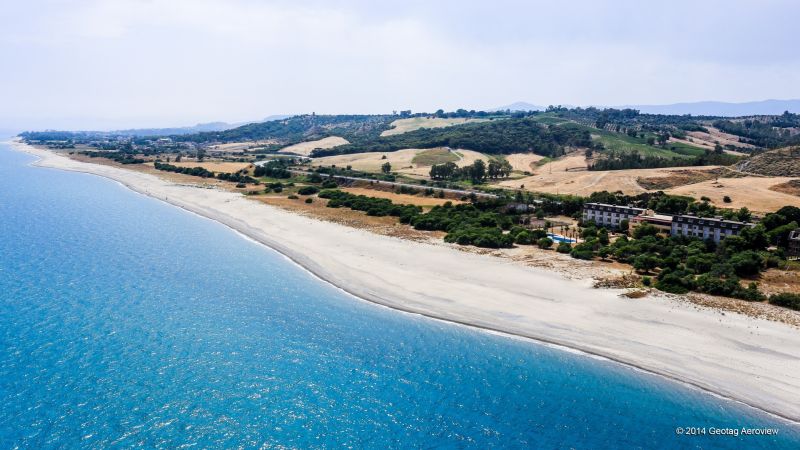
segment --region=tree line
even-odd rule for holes
[[[529,117],[490,120],[486,122],[471,123],[441,128],[423,128],[405,133],[387,136],[369,136],[359,139],[355,139],[349,144],[329,149],[317,149],[312,152],[313,157],[326,156],[345,153],[374,152],[385,152],[408,148],[432,148],[439,147],[464,148],[490,154],[503,154],[531,152],[545,156],[555,157],[563,155],[567,146],[582,147],[592,147],[593,143],[589,131],[582,127],[569,124],[554,126],[541,125]]]
[[[431,179],[439,181],[453,181],[468,180],[475,184],[479,184],[484,182],[488,179],[495,180],[499,178],[507,178],[510,174],[512,170],[511,164],[505,159],[500,160],[490,159],[487,165],[483,160],[479,159],[472,164],[461,167],[452,162],[448,162],[431,166],[429,174]]]

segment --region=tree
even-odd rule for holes
[[[572,248],[572,247],[569,243],[565,242],[560,242],[556,250],[558,253],[562,253],[566,254],[571,252]]]
[[[605,246],[609,244],[609,236],[608,232],[605,228],[601,228],[598,232],[597,236],[600,244],[604,246]]]
[[[752,214],[747,207],[743,207],[738,211],[737,215],[738,219],[743,222],[748,222],[752,219]]]
[[[447,162],[445,163],[432,166],[429,173],[431,178],[435,180],[445,180],[453,178],[458,170],[458,168],[456,164],[452,162]]]
[[[201,162],[204,160],[206,153],[207,152],[203,149],[199,149],[197,152],[197,159],[200,163]]]
[[[533,244],[533,238],[530,232],[526,230],[522,230],[515,235],[515,243],[522,245],[529,245]]]
[[[654,236],[658,234],[658,229],[650,224],[645,223],[636,227],[633,232],[633,237],[637,239],[641,239],[647,236]]]
[[[472,164],[470,171],[470,177],[472,182],[476,184],[481,183],[485,180],[486,176],[486,165],[483,160],[479,159]]]
[[[800,310],[800,294],[790,293],[780,293],[778,294],[774,294],[769,297],[769,303],[785,307],[796,310]]]
[[[657,267],[659,259],[654,255],[649,253],[645,253],[636,257],[633,264],[634,268],[638,271],[645,273],[649,273],[653,269]]]
[[[627,233],[629,229],[629,219],[624,219],[620,221],[619,226],[619,231],[623,233],[628,234]]]
[[[726,203],[731,203],[732,201],[731,197],[727,195],[726,194],[723,198],[723,202]]]
[[[732,256],[729,260],[736,274],[743,277],[755,275],[759,273],[763,265],[763,261],[761,257],[757,252],[751,251],[743,251],[745,252],[738,253]]]
[[[500,176],[501,172],[501,167],[499,162],[495,159],[491,159],[488,164],[487,174],[490,179],[496,179]]]
[[[540,248],[545,249],[550,249],[552,246],[554,241],[550,238],[548,237],[543,237],[537,241],[537,244]]]
[[[392,168],[390,163],[388,161],[381,166],[381,169],[383,173],[388,174],[391,172]]]
[[[503,159],[500,163],[500,168],[499,173],[501,177],[506,178],[510,175],[513,168],[509,162],[505,159]]]

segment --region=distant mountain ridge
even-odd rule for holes
[[[690,114],[696,116],[710,116],[733,117],[759,115],[779,115],[786,111],[800,114],[800,99],[778,100],[770,99],[768,100],[736,103],[712,101],[689,102],[661,105],[647,105],[595,106],[599,108],[629,108],[636,109],[643,113],[651,114],[678,115]],[[544,111],[546,107],[525,102],[516,102],[509,105],[492,109],[496,110],[529,111]],[[572,106],[562,105],[566,107]]]
[[[627,107],[637,109],[643,113],[655,114],[678,115],[686,114],[733,117],[759,115],[779,115],[786,111],[794,113],[800,112],[800,99],[779,100],[770,99],[767,100],[737,103],[710,101],[680,103],[665,105],[636,105]]]
[[[547,108],[545,106],[537,105],[525,102],[516,102],[511,104],[495,108],[491,108],[489,111],[493,112],[496,111],[504,111],[508,110],[512,111],[543,111]]]
[[[259,121],[252,121],[235,123],[217,122],[202,123],[193,126],[166,128],[143,128],[137,129],[115,130],[107,133],[109,134],[137,136],[159,136],[184,135],[205,132],[210,132],[223,131],[236,128],[245,125],[253,123],[262,123],[277,120],[282,120],[292,116],[284,115],[271,115]]]
[[[147,137],[170,136],[179,136],[188,135],[205,132],[219,132],[237,128],[245,125],[269,122],[287,119],[293,116],[287,115],[270,115],[261,120],[250,121],[234,123],[221,122],[221,121],[196,124],[192,126],[180,127],[154,128],[142,128],[120,129],[108,131],[90,130],[77,130],[72,132],[99,136],[130,136]],[[55,131],[50,128],[43,131]]]

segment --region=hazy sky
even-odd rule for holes
[[[274,114],[359,112],[376,113],[394,110],[483,109],[519,101],[541,104],[652,104],[704,100],[745,101],[772,98],[800,98],[800,55],[797,21],[800,16],[800,1],[532,1],[411,1],[103,0],[0,0],[0,128],[18,127],[105,128],[182,125],[206,121],[245,121]]]

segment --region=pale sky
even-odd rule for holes
[[[706,100],[739,101],[800,98],[800,55],[797,22],[800,17],[800,1],[514,1],[398,1],[120,0],[0,0],[0,128],[53,128],[96,129],[190,125],[200,122],[256,120],[273,114],[320,113],[387,113],[393,110],[486,109],[519,101],[541,104],[603,105],[656,104]]]

